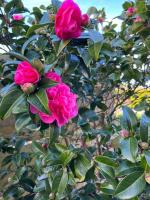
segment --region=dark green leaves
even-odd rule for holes
[[[141,140],[144,142],[149,142],[150,138],[150,117],[145,114],[144,114],[141,119],[140,124],[140,132]]]
[[[105,164],[106,165],[113,167],[117,167],[118,165],[115,160],[112,159],[108,157],[104,156],[98,156],[95,158],[96,162]]]
[[[137,196],[138,195],[144,190],[146,183],[144,179],[144,175],[143,172],[134,172],[132,173],[127,176],[120,182],[115,191],[115,196],[120,199],[130,199]]]
[[[121,141],[120,147],[122,155],[124,158],[132,162],[136,162],[136,159],[138,151],[138,144],[136,138],[132,137],[125,139]]]
[[[40,90],[36,93],[29,96],[27,100],[31,105],[35,107],[39,110],[43,112],[48,114],[50,111],[48,105],[48,98],[45,90],[43,89]]]
[[[77,155],[79,156],[75,159],[74,164],[74,168],[76,177],[82,182],[85,178],[87,171],[91,168],[91,164],[90,160],[89,160],[83,155]]]
[[[138,122],[135,114],[129,107],[124,106],[122,109],[123,111],[123,115],[121,121],[123,128],[128,129],[126,130],[134,131],[136,128]]]
[[[68,182],[68,174],[66,169],[64,169],[63,172],[61,172],[57,173],[55,177],[54,178],[52,185],[52,192],[57,193],[57,196],[61,195],[65,190]]]
[[[4,97],[3,95],[2,98],[0,102],[0,117],[1,119],[5,119],[10,116],[11,113],[14,106],[15,106],[16,102],[21,95],[22,93],[20,89],[19,91],[19,89],[15,87],[13,88],[5,94],[4,93]]]
[[[34,31],[36,31],[38,29],[46,26],[50,24],[49,23],[46,23],[42,24],[36,24],[30,27],[27,32],[26,36],[29,37],[32,33],[33,35]]]

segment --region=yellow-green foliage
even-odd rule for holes
[[[133,108],[138,105],[142,102],[144,101],[149,104],[150,104],[150,88],[144,89],[146,88],[140,88],[142,89],[137,89],[136,93],[130,98],[131,102],[130,107]]]

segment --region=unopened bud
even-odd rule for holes
[[[26,94],[30,94],[34,92],[35,88],[35,86],[31,83],[26,83],[22,85],[21,86],[22,91]]]
[[[145,175],[145,179],[148,184],[150,184],[150,173],[146,173]]]
[[[130,137],[129,136],[129,131],[128,131],[125,129],[124,129],[120,131],[120,136],[124,138]]]
[[[105,22],[104,21],[104,18],[100,17],[99,19],[98,17],[98,22],[101,23]]]
[[[136,23],[142,23],[143,21],[143,19],[139,16],[137,16],[134,21]]]
[[[42,146],[45,150],[46,149],[48,148],[48,143],[43,143]]]

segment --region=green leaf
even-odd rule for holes
[[[58,195],[62,194],[65,190],[68,182],[68,176],[66,168],[64,168],[63,172],[61,172],[57,173],[55,177],[54,178],[52,185],[52,192],[57,193],[58,193]]]
[[[58,51],[57,56],[59,56],[59,55],[62,51],[69,43],[71,40],[61,40],[61,42],[60,42]]]
[[[23,45],[21,51],[21,52],[24,56],[25,51],[29,44],[35,40],[40,36],[38,35],[34,35],[30,37]]]
[[[86,174],[91,167],[91,163],[90,160],[89,160],[83,155],[77,155],[79,156],[75,159],[74,164],[75,173],[77,177],[78,177],[80,181],[83,181],[85,178]]]
[[[90,31],[89,29],[88,35],[89,33],[89,38],[95,43],[102,43],[103,39],[104,39],[102,34],[99,33],[101,32],[96,31],[91,29]]]
[[[29,28],[27,32],[26,37],[29,37],[32,33],[33,35],[34,31],[45,26],[49,25],[51,23],[46,23],[42,24],[36,24]]]
[[[78,53],[79,51],[80,56],[83,60],[86,66],[89,67],[92,61],[92,59],[89,54],[88,50],[83,48],[78,48]]]
[[[141,171],[142,170],[141,166],[136,163],[132,163],[127,160],[122,160],[120,164],[119,165],[119,166],[116,170],[116,176],[121,177],[121,176],[125,176],[132,173],[133,172]]]
[[[75,156],[76,155],[72,152],[68,150],[67,150],[63,152],[62,152],[59,159],[64,166],[66,166]]]
[[[149,151],[145,151],[144,154],[146,160],[148,165],[149,165],[150,168],[150,152]]]
[[[55,143],[55,146],[58,151],[62,153],[67,150],[67,147],[64,145],[59,143]]]
[[[145,114],[144,114],[141,119],[140,124],[140,135],[142,142],[149,142],[150,138],[150,117],[149,117]]]
[[[123,111],[123,116],[121,120],[123,128],[130,130],[134,131],[132,130],[136,129],[138,123],[137,118],[135,114],[129,107],[125,106],[124,105],[122,109]]]
[[[90,44],[88,49],[89,53],[89,54],[93,60],[94,59],[96,61],[98,61],[100,54],[101,49],[102,47],[102,43],[101,42],[97,42],[93,44]]]
[[[105,164],[106,165],[116,168],[118,165],[115,160],[114,160],[109,157],[103,156],[99,155],[101,156],[97,156],[95,159],[96,162]]]
[[[24,146],[26,141],[24,139],[20,139],[16,142],[15,149],[18,151],[20,151],[23,146]]]
[[[142,192],[143,192],[144,189],[146,185],[146,182],[145,181],[143,172],[134,172],[130,174],[123,179],[119,184],[116,189],[115,193],[115,197],[119,198],[120,199],[129,199],[133,198],[137,196]]]
[[[35,141],[32,141],[32,145],[33,151],[38,153],[45,154],[45,151],[40,144]]]
[[[14,57],[23,61],[26,61],[30,63],[30,62],[27,57],[26,57],[21,54],[16,52],[11,52],[11,51],[7,53],[6,52],[6,56],[7,54]]]
[[[0,117],[1,119],[5,119],[9,117],[12,111],[12,110],[16,103],[19,97],[21,96],[22,92],[22,91],[17,88],[14,88],[12,89],[2,97],[2,100],[0,102]]]
[[[39,110],[45,113],[49,114],[50,112],[48,104],[48,98],[45,90],[43,89],[40,90],[34,94],[31,94],[27,99],[28,102]]]
[[[98,167],[100,170],[100,172],[105,179],[114,187],[112,188],[116,188],[117,184],[117,180],[115,178],[115,172],[113,168],[113,167],[110,166],[102,163],[103,162],[98,162]]]
[[[30,121],[31,123],[31,118],[29,114],[30,113],[21,113],[21,115],[20,113],[18,117],[17,115],[17,119],[15,125],[16,131],[19,132],[28,125],[29,125]]]
[[[120,147],[122,155],[124,158],[132,162],[136,162],[136,158],[138,153],[138,144],[136,138],[132,137],[125,139],[121,141]]]

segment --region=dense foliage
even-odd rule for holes
[[[89,8],[86,14],[82,14],[78,6],[71,0],[66,1],[67,6],[56,0],[52,0],[52,4],[48,6],[34,7],[32,12],[25,8],[21,0],[12,0],[8,2],[0,0],[0,47],[4,52],[5,59],[1,61],[0,76],[1,89],[0,94],[0,118],[4,120],[14,114],[16,132],[12,138],[6,138],[4,133],[0,141],[0,151],[6,156],[2,161],[0,173],[2,178],[7,177],[9,182],[2,188],[3,199],[30,200],[61,200],[116,200],[122,199],[143,200],[150,199],[150,153],[149,149],[150,131],[150,92],[149,88],[150,72],[150,32],[150,1],[142,0],[131,1],[123,3],[123,13],[117,17],[122,23],[119,31],[116,30],[116,24],[112,21],[108,22],[104,9],[98,10],[94,7]],[[115,112],[122,107],[122,112],[119,119]],[[139,118],[135,115],[138,111],[142,113]],[[131,102],[133,110],[126,105]],[[59,103],[55,104],[59,97]]]

